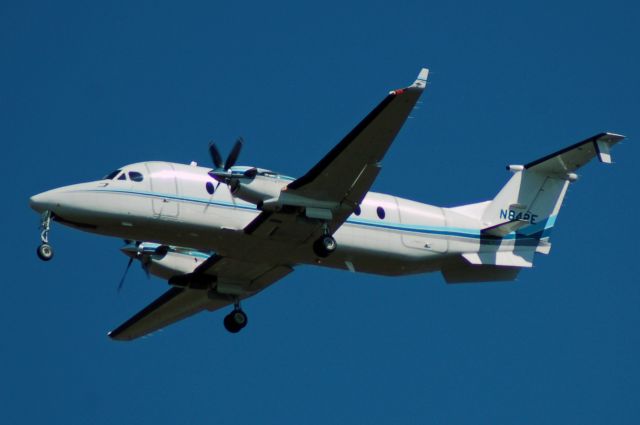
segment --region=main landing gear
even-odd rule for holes
[[[37,249],[37,254],[40,259],[44,261],[48,261],[52,259],[54,254],[53,249],[48,242],[48,237],[50,229],[51,217],[51,211],[45,211],[42,215],[41,230],[41,243]]]
[[[331,235],[328,228],[326,222],[323,227],[323,236],[314,242],[313,247],[314,252],[318,257],[323,258],[327,257],[336,250],[337,244],[335,240]]]
[[[225,329],[231,333],[237,333],[244,328],[247,324],[248,320],[247,316],[241,308],[238,298],[234,302],[234,308],[232,312],[225,317],[223,322]]]

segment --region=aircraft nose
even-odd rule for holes
[[[51,210],[55,202],[55,198],[54,191],[52,190],[46,192],[40,193],[32,196],[29,201],[29,204],[31,208],[40,213],[41,213],[47,210]]]

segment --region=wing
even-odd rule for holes
[[[212,311],[223,307],[231,303],[230,299],[210,298],[207,291],[184,288],[173,287],[128,320],[108,334],[113,340],[131,340],[140,337],[195,314],[206,309]]]
[[[199,266],[191,273],[173,278],[169,281],[174,286],[138,313],[108,334],[114,340],[132,340],[155,331],[183,319],[205,310],[213,311],[231,304],[234,297],[245,298],[256,293],[290,273],[293,269],[288,266],[264,263],[251,263],[213,255]],[[214,285],[217,290],[211,290]]]
[[[286,207],[276,211],[265,211],[244,229],[246,233],[274,240],[302,242],[317,234],[322,223],[328,223],[331,232],[335,232],[361,202],[371,187],[381,168],[380,162],[403,125],[426,86],[428,70],[422,69],[414,83],[407,88],[392,91],[349,133],[323,158],[303,176],[289,184],[281,194],[281,206]],[[303,207],[306,213],[301,217],[299,212],[292,214],[286,206]]]
[[[375,109],[371,112],[321,160],[303,176],[289,184],[287,190],[294,191],[297,195],[323,201],[342,202],[346,199],[355,204],[359,203],[370,188],[380,168],[380,162],[403,125],[426,86],[428,70],[422,68],[414,84],[404,89],[391,91]]]

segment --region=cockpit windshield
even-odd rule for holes
[[[110,173],[103,177],[103,180],[113,180],[121,171],[121,169],[118,169]]]

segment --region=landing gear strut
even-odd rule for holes
[[[51,211],[45,211],[42,215],[41,230],[41,243],[37,249],[37,254],[40,259],[44,261],[48,261],[52,259],[54,254],[53,249],[48,242],[48,237],[50,229],[51,217]]]
[[[247,316],[241,308],[237,298],[234,302],[234,308],[232,312],[225,317],[223,322],[225,329],[231,333],[237,333],[244,328],[247,324],[248,320]]]
[[[314,242],[313,247],[314,253],[319,257],[324,258],[328,256],[336,250],[337,244],[334,238],[330,235],[329,230],[326,224],[323,227],[323,236]]]

